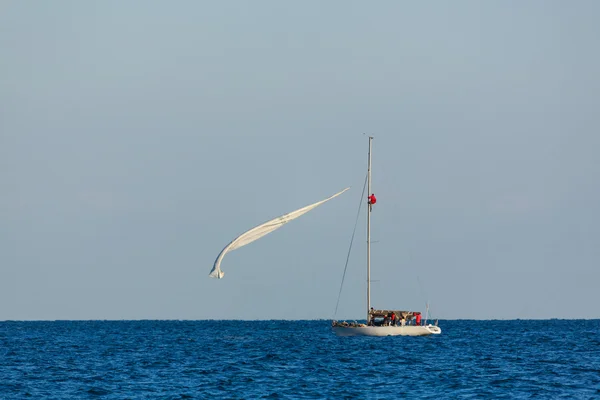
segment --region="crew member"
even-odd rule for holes
[[[372,205],[374,205],[375,204],[377,200],[374,194],[374,193],[369,196],[368,197],[368,202],[370,210],[371,212],[372,210]]]

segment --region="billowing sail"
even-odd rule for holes
[[[224,248],[219,254],[209,275],[211,277],[220,279],[224,276],[224,272],[220,268],[221,262],[226,253],[246,245],[274,231],[289,222],[312,210],[322,204],[338,196],[350,188],[347,188],[330,197],[318,202],[281,216],[271,220],[253,228],[237,237]]]

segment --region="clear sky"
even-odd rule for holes
[[[600,1],[526,1],[387,1],[219,2],[179,1],[26,2],[17,0],[0,2],[0,319],[307,319],[332,317],[366,169],[368,132],[374,136],[373,189],[379,200],[373,214],[372,301],[376,308],[424,309],[426,300],[437,318],[600,318],[600,278]],[[353,189],[263,239],[226,255],[222,265],[226,278],[214,281],[207,276],[219,251],[239,233],[266,220],[324,198],[348,186]],[[365,229],[362,215],[337,318],[365,318]]]

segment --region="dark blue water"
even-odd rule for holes
[[[504,321],[440,321],[443,335],[426,337],[338,338],[331,331],[329,321],[168,321],[0,322],[0,399],[45,398],[66,399],[77,398],[136,399],[159,398],[171,399],[192,398],[466,398],[600,398],[600,320]]]

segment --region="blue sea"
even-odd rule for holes
[[[455,320],[439,322],[443,330],[442,335],[423,337],[337,337],[331,332],[330,321],[98,321],[0,322],[0,399],[193,399],[226,398],[230,399],[395,398],[543,398],[600,399],[600,320],[528,320],[494,321]]]

